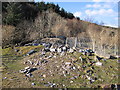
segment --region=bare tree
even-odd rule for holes
[[[86,16],[88,17],[84,18],[84,21],[91,22],[91,23],[95,23],[95,18],[91,16]]]

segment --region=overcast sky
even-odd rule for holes
[[[66,2],[64,2],[60,0],[56,0],[56,1],[52,0],[44,0],[45,2],[49,1],[47,2],[52,2],[59,5],[60,7],[65,9],[66,11],[71,12],[75,15],[73,16],[79,17],[83,20],[89,17],[90,18],[92,18],[96,23],[96,21],[101,22],[101,21],[104,22],[105,25],[114,27],[118,27],[118,3],[117,1],[119,0],[105,0],[107,1],[103,0],[86,0],[86,2],[81,0],[66,0]],[[42,1],[40,0],[35,0],[38,1]],[[59,1],[61,2],[56,2]],[[103,2],[104,1],[106,2]]]

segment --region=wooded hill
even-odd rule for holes
[[[3,39],[2,46],[19,44],[23,45],[23,44],[31,42],[35,40],[42,39],[47,37],[58,36],[73,37],[77,37],[78,39],[78,45],[82,43],[86,48],[91,48],[95,50],[96,49],[99,51],[104,50],[104,48],[106,48],[109,50],[107,51],[114,50],[116,51],[113,53],[118,53],[116,50],[118,47],[118,29],[116,28],[109,27],[97,25],[97,24],[84,21],[77,17],[73,17],[75,16],[71,13],[66,11],[62,8],[59,7],[59,5],[56,5],[52,3],[39,2],[39,3],[30,2],[24,3],[20,2],[12,3],[14,2],[7,3],[7,2],[2,4],[3,20],[3,27],[2,34],[3,36],[2,41]]]

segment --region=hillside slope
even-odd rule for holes
[[[118,65],[120,59],[115,57],[120,55],[118,49],[120,45],[120,42],[118,42],[118,29],[116,28],[102,26],[92,23],[84,21],[74,17],[73,14],[67,12],[63,9],[60,9],[58,5],[47,3],[42,2],[40,3],[10,3],[2,5],[8,8],[3,8],[4,12],[3,14],[4,22],[2,28],[2,54],[0,58],[2,58],[2,65],[0,68],[0,70],[3,74],[2,80],[3,80],[2,86],[5,88],[51,88],[49,87],[56,88],[103,88],[116,87],[120,84],[118,80],[118,73],[119,69]],[[11,13],[14,16],[17,14],[19,16],[17,18],[10,17]],[[8,12],[10,8],[13,12]],[[21,12],[23,12],[23,17],[21,17]],[[16,8],[19,4],[19,8]],[[16,7],[15,11],[14,10],[15,6]]]
[[[29,21],[24,21],[16,26],[17,27],[9,26],[3,26],[3,46],[9,45],[9,44],[13,45],[17,44],[19,45],[23,45],[27,43],[32,42],[36,40],[40,40],[43,38],[57,36],[64,36],[74,44],[75,39],[72,39],[71,41],[70,37],[76,37],[77,39],[77,43],[76,43],[78,47],[87,48],[91,48],[99,54],[103,56],[109,57],[110,54],[114,55],[118,55],[118,34],[118,29],[115,28],[102,26],[91,23],[76,19],[66,19],[62,17],[56,13],[50,10],[48,10],[38,15],[33,22]]]

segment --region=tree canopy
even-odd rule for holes
[[[73,14],[66,11],[62,8],[60,8],[58,4],[56,5],[53,3],[37,2],[38,3],[32,2],[23,2],[25,3],[21,2],[8,2],[10,3],[6,2],[3,2],[2,10],[3,14],[3,24],[6,24],[15,26],[24,19],[25,20],[31,20],[35,21],[33,20],[37,17],[38,13],[41,13],[47,10],[51,10],[55,12],[60,15],[60,16],[65,18],[72,19],[74,18],[74,15]]]

